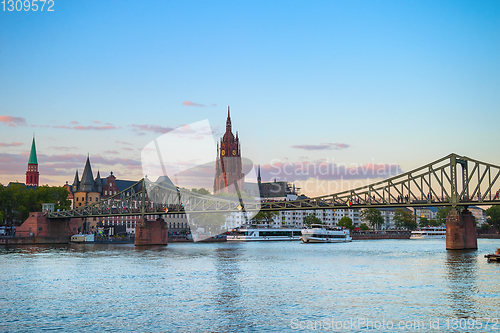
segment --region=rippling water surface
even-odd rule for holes
[[[478,251],[446,251],[444,240],[415,241],[401,240],[358,241],[342,244],[301,244],[297,242],[221,243],[205,244],[172,244],[166,247],[135,248],[132,244],[104,245],[100,244],[0,248],[0,331],[137,331],[170,332],[287,331],[314,330],[339,331],[342,323],[344,331],[405,331],[430,330],[432,319],[435,331],[500,331],[500,324],[478,318],[500,318],[500,264],[486,262],[484,255],[500,247],[500,240],[481,240]]]

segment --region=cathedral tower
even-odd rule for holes
[[[32,145],[28,163],[28,168],[26,174],[26,186],[39,186],[39,178],[38,165],[36,151],[35,142],[35,138],[33,137]]]
[[[232,132],[232,127],[229,106],[226,124],[226,131],[217,148],[216,169],[214,184],[214,193],[236,193],[236,189],[244,193],[244,175],[242,171],[241,150],[237,131],[235,137]]]

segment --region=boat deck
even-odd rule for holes
[[[500,262],[500,255],[496,254],[486,254],[488,255],[483,256],[489,260],[486,261],[490,262],[491,261]]]

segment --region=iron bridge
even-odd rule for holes
[[[455,154],[451,154],[438,160],[405,173],[371,184],[334,194],[292,201],[262,201],[239,197],[232,198],[198,194],[161,181],[152,182],[147,179],[142,179],[132,186],[112,196],[90,205],[71,210],[48,213],[50,219],[65,218],[119,216],[138,216],[187,213],[219,213],[263,211],[370,208],[452,206],[493,205],[500,204],[498,189],[500,189],[500,167]]]

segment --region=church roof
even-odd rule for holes
[[[35,139],[33,136],[33,138],[29,160],[28,164],[38,164],[37,161],[36,148],[35,143]]]
[[[88,155],[87,159],[81,179],[79,184],[78,191],[87,192],[92,192],[97,191],[94,186],[95,184],[91,167],[90,161]]]

